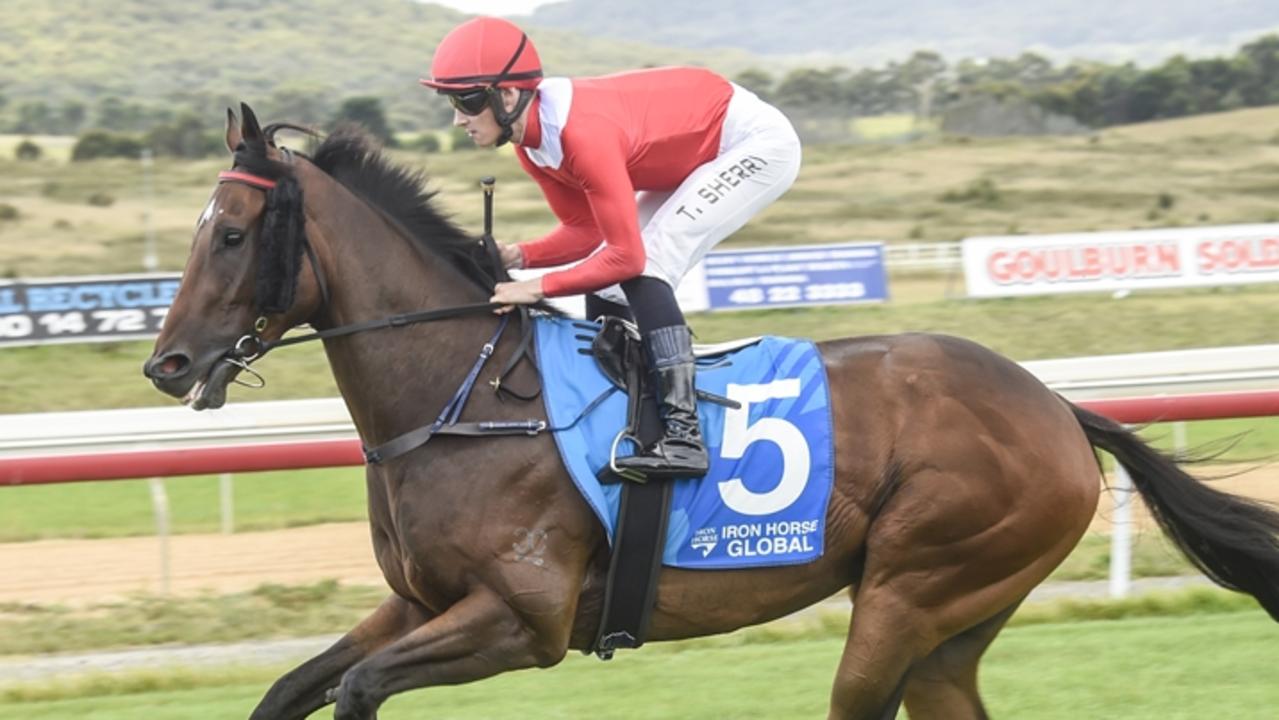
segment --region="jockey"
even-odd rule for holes
[[[661,68],[593,78],[544,78],[538,53],[521,29],[502,19],[480,16],[457,27],[442,40],[433,58],[430,78],[420,82],[447,96],[455,110],[454,121],[480,146],[499,146],[512,141],[523,169],[538,183],[560,224],[542,238],[500,248],[506,267],[535,268],[580,263],[530,280],[497,284],[492,303],[527,304],[549,297],[586,293],[587,316],[617,315],[635,320],[654,371],[665,432],[660,442],[616,463],[650,477],[703,476],[709,467],[696,411],[691,334],[673,293],[680,280],[708,251],[791,187],[800,167],[800,143],[785,115],[748,91],[705,69]]]

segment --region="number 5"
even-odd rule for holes
[[[726,391],[728,397],[741,403],[741,408],[726,410],[721,455],[725,459],[741,459],[750,443],[761,440],[772,441],[782,453],[782,475],[776,487],[766,493],[756,493],[746,488],[739,477],[718,484],[721,497],[728,507],[744,515],[766,515],[787,508],[798,499],[806,487],[810,469],[810,454],[807,442],[798,428],[784,419],[765,417],[750,425],[749,404],[768,400],[798,397],[800,393],[800,383],[798,377],[764,384],[741,385],[729,384]]]

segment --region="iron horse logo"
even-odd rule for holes
[[[718,543],[718,534],[716,528],[710,527],[697,530],[690,542],[690,546],[694,549],[701,551],[704,558],[708,556],[714,550]]]

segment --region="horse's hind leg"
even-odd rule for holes
[[[1020,604],[1018,602],[995,616],[943,642],[922,661],[911,668],[905,688],[905,703],[911,720],[984,720],[988,717],[979,695],[977,680],[978,664],[983,654]]]
[[[425,623],[430,617],[425,609],[396,595],[391,595],[372,614],[325,651],[277,680],[260,702],[249,720],[300,720],[332,701],[327,696],[330,690],[337,687],[342,675],[350,668],[377,650]]]

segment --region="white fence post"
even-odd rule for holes
[[[1188,446],[1187,443],[1187,434],[1186,423],[1181,421],[1173,423],[1173,437],[1174,455],[1179,461],[1187,455]]]
[[[220,492],[220,508],[221,530],[222,534],[234,534],[234,515],[233,482],[232,475],[228,473],[222,473],[219,478]]]
[[[1131,479],[1125,468],[1116,460],[1114,474],[1114,481],[1111,491],[1115,499],[1112,522],[1109,592],[1111,598],[1122,598],[1128,596],[1131,580],[1131,543],[1133,487]]]
[[[170,519],[169,506],[163,478],[149,478],[149,484],[155,518],[160,554],[160,593],[166,595],[170,592],[170,556],[169,549]]]

